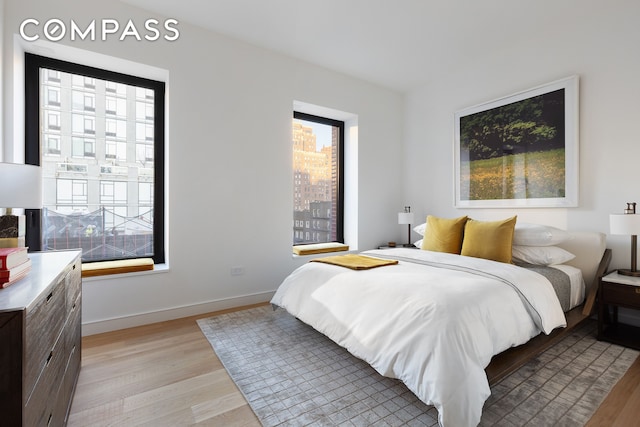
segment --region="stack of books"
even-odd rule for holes
[[[32,262],[28,256],[27,247],[13,247],[11,248],[0,248],[0,288],[4,288],[25,277],[31,269]]]

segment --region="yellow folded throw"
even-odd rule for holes
[[[356,270],[364,270],[382,266],[399,264],[397,260],[390,260],[355,254],[347,254],[345,255],[339,255],[313,259],[309,262],[321,262],[340,266]]]

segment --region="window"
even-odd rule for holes
[[[327,118],[315,116],[294,111],[292,140],[293,144],[294,218],[293,245],[316,243],[343,242],[343,214],[344,210],[343,181],[343,156],[344,122]],[[320,214],[327,211],[325,217]]]
[[[127,132],[126,133],[127,120],[119,120],[107,118],[105,121],[106,125],[106,136],[124,140],[126,140]]]
[[[44,147],[44,153],[46,154],[59,155],[60,153],[60,141],[59,137],[55,136],[48,136],[46,139],[46,143]]]
[[[126,159],[126,153],[127,143],[124,141],[118,141],[107,139],[105,142],[106,148],[105,146],[106,151],[105,155],[106,159],[115,159],[123,161],[127,160]]]
[[[95,157],[95,139],[80,137],[72,136],[72,157]]]
[[[60,74],[58,71],[52,70],[48,70],[46,74],[45,78],[47,82],[52,82],[59,83],[60,81]]]
[[[57,112],[53,112],[49,111],[46,115],[47,119],[46,127],[50,130],[55,130],[59,131],[60,129],[60,114]]]
[[[126,98],[121,97],[107,96],[106,101],[106,113],[110,115],[115,115],[123,117],[126,117]],[[153,104],[148,107],[153,108]]]
[[[153,185],[148,182],[140,182],[138,185],[138,198],[140,206],[146,206],[151,207],[153,203]]]
[[[152,257],[156,263],[164,263],[164,115],[165,83],[30,54],[25,55],[25,149],[26,163],[43,166],[43,209],[27,211],[40,217],[40,222],[32,221],[27,225],[27,244],[33,250],[50,250],[82,247],[82,262],[147,257]],[[144,129],[143,136],[127,129]]]
[[[46,103],[49,105],[54,106],[60,106],[60,93],[59,89],[50,87],[48,87],[47,90],[46,95],[47,93],[47,99]]]
[[[86,206],[88,202],[88,184],[87,180],[61,179],[56,179],[56,207],[60,210],[71,213]]]

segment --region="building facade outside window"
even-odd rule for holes
[[[294,184],[293,245],[332,242],[343,242],[344,193],[343,174],[343,158],[344,122],[297,112],[294,112],[293,127],[293,164]]]
[[[152,257],[156,263],[164,263],[164,108],[165,86],[163,82],[151,80],[30,54],[25,55],[26,163],[41,165],[43,172],[43,210],[33,211],[40,219],[40,224],[27,224],[27,244],[33,250],[82,248],[82,262],[148,257]],[[137,129],[144,129],[142,137]]]

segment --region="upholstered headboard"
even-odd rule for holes
[[[571,238],[557,245],[577,256],[574,259],[565,263],[578,268],[582,271],[586,286],[588,291],[594,283],[595,275],[606,248],[606,236],[604,233],[588,231],[570,231]]]

